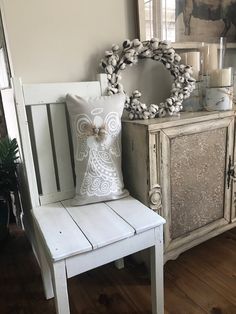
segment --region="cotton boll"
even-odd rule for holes
[[[119,83],[117,85],[118,92],[120,93],[124,91],[123,89],[123,85]]]
[[[188,91],[185,95],[184,93],[184,99],[186,99],[190,97],[190,93]]]
[[[150,115],[151,114],[156,114],[158,111],[158,106],[154,104],[151,104],[149,108]]]
[[[112,56],[113,55],[113,51],[105,51],[105,56],[108,57]]]
[[[175,85],[177,89],[181,88],[181,83],[177,82],[175,82]]]
[[[164,117],[166,114],[166,112],[164,108],[161,108],[159,111],[159,117]]]
[[[189,81],[190,85],[193,85],[190,83],[195,83],[193,84],[194,86],[196,81],[193,77],[189,77],[188,79],[188,83]]]
[[[142,93],[137,90],[135,90],[132,94],[134,98],[140,98],[142,94],[140,94]]]
[[[116,88],[111,87],[110,90],[110,92],[111,90],[113,94],[114,94],[118,93],[118,89]]]
[[[131,47],[131,41],[128,39],[123,42],[123,47],[125,50]]]
[[[126,64],[124,63],[122,63],[119,67],[120,70],[124,70],[126,68]]]
[[[133,49],[128,50],[125,54],[125,57],[128,58],[133,57],[135,53],[135,50]]]
[[[134,98],[132,100],[132,105],[137,106],[140,102],[138,99]]]
[[[135,38],[132,42],[134,47],[139,47],[141,44],[140,40],[136,38],[136,40]]]
[[[118,54],[114,54],[114,57],[116,60],[118,62],[120,58]]]
[[[182,101],[184,97],[183,94],[184,93],[179,93],[178,98]]]
[[[126,100],[125,98],[126,103],[130,104],[130,100],[131,101],[129,96],[126,95]]]
[[[116,73],[116,77],[117,81],[120,81],[122,79],[121,75],[117,74]]]
[[[141,52],[142,57],[143,56],[146,57],[150,56],[151,51],[148,49],[147,49]]]
[[[154,55],[153,58],[154,60],[159,61],[161,60],[161,56],[159,55]]]
[[[159,46],[157,41],[156,41],[152,43],[151,42],[151,46],[153,50],[159,49],[158,48]]]
[[[154,108],[157,112],[159,110],[159,106],[155,104],[151,104],[152,108]]]
[[[172,106],[173,102],[171,98],[167,98],[166,101],[166,102],[168,106]]]
[[[181,60],[181,59],[180,55],[176,54],[175,53],[174,59],[176,62],[180,62]]]
[[[109,74],[112,74],[114,70],[114,67],[112,65],[108,65],[105,70],[107,70],[105,71]]]
[[[147,105],[145,103],[141,103],[141,107],[143,111],[147,110]]]
[[[131,111],[128,116],[130,120],[133,120],[134,119],[134,115]]]
[[[107,58],[107,63],[108,65],[112,65],[113,60],[117,61],[116,60],[116,59],[114,55],[112,55]]]
[[[113,52],[117,52],[119,50],[119,46],[117,44],[113,44],[112,46],[112,50]]]
[[[100,64],[100,68],[101,67],[105,69],[107,65],[106,61],[103,59],[102,59]]]
[[[150,119],[154,119],[156,115],[157,114],[150,114]]]
[[[185,70],[185,65],[181,64],[180,64],[179,68],[181,72],[184,72]]]
[[[178,80],[180,83],[184,83],[185,79],[184,77],[180,76],[179,75]]]
[[[143,113],[143,118],[146,119],[144,120],[149,119],[150,115],[150,113],[146,111],[144,112]]]
[[[175,104],[175,106],[179,106],[177,107],[181,106],[181,102],[177,101]]]
[[[153,43],[158,42],[158,38],[154,37],[155,38],[151,38],[150,42]]]
[[[136,111],[137,113],[141,113],[142,111],[140,104],[138,106],[137,104]]]
[[[117,60],[114,58],[113,57],[111,64],[113,67],[116,67],[117,64]]]
[[[110,80],[112,84],[115,84],[117,82],[116,75],[114,72],[111,76],[111,79]]]
[[[169,63],[173,63],[174,61],[174,57],[170,55],[171,56],[167,56],[167,58]]]
[[[168,52],[168,54],[173,54],[174,56],[175,52],[175,51],[172,47],[167,50]]]
[[[184,75],[185,78],[188,79],[191,77],[189,72],[185,72]]]

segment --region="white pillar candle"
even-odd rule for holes
[[[210,73],[210,78],[209,83],[210,87],[225,87],[232,86],[232,69],[231,67],[229,68],[214,70]]]
[[[215,88],[207,88],[206,91],[206,101],[205,108],[207,111],[222,110],[232,110],[233,102],[233,88],[231,87],[217,87]]]
[[[199,80],[200,64],[200,52],[198,51],[194,51],[196,52],[190,52],[186,53],[187,55],[187,64],[191,66],[192,66],[193,70],[193,76],[197,81]]]
[[[209,73],[213,70],[216,70],[218,67],[218,55],[217,44],[207,44],[201,48],[202,58],[202,74],[205,75]]]
[[[187,65],[187,53],[182,53],[180,54],[181,60],[181,62],[186,65]]]

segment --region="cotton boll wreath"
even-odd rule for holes
[[[165,116],[167,114],[172,115],[181,111],[183,107],[182,104],[183,100],[188,98],[195,87],[195,79],[191,76],[192,72],[192,66],[181,64],[181,58],[169,44],[165,41],[158,41],[155,37],[149,41],[145,41],[141,42],[139,39],[129,40],[124,40],[122,50],[118,45],[114,44],[110,50],[105,52],[105,57],[101,60],[101,65],[107,75],[108,83],[108,95],[119,93],[124,91],[123,86],[120,82],[121,78],[120,72],[126,69],[127,66],[135,65],[139,59],[149,58],[162,63],[174,78],[170,95],[166,100],[158,105],[154,104],[147,105],[141,102],[141,92],[137,90],[134,91],[131,96],[126,97],[125,109],[129,112],[129,119],[148,119]]]

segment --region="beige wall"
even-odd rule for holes
[[[138,36],[136,0],[3,0],[3,13],[5,17],[5,23],[13,67],[15,75],[22,77],[24,82],[54,82],[67,81],[90,80],[94,79],[98,70],[98,65],[106,49],[109,49],[112,43],[121,43],[124,39],[128,38],[132,39]]]
[[[137,0],[0,0],[3,4],[3,11],[13,67],[16,76],[22,77],[24,83],[31,82],[50,82],[94,80],[99,69],[99,63],[104,54],[105,50],[110,48],[113,43],[120,43],[127,38],[133,39],[138,36]],[[157,103],[163,100],[168,96],[171,85],[170,75],[161,64],[154,63],[150,61],[128,69],[122,75],[124,85],[127,93],[139,88],[143,93],[143,101],[149,103]],[[235,55],[230,52],[227,61],[227,65],[231,65]]]

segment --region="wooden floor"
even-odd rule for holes
[[[220,314],[236,314],[236,228],[184,253],[175,261],[169,261],[165,266],[165,314],[199,314],[203,313]],[[68,284],[70,300],[71,313],[91,314],[102,313],[117,314],[128,313],[132,314],[151,313],[150,286],[147,272],[143,266],[136,265],[128,259],[125,270],[118,270],[111,264],[70,279]],[[46,301],[44,297],[39,268],[24,233],[14,228],[11,231],[11,236],[5,245],[1,247],[0,260],[0,314],[50,314],[55,313],[53,300]]]

